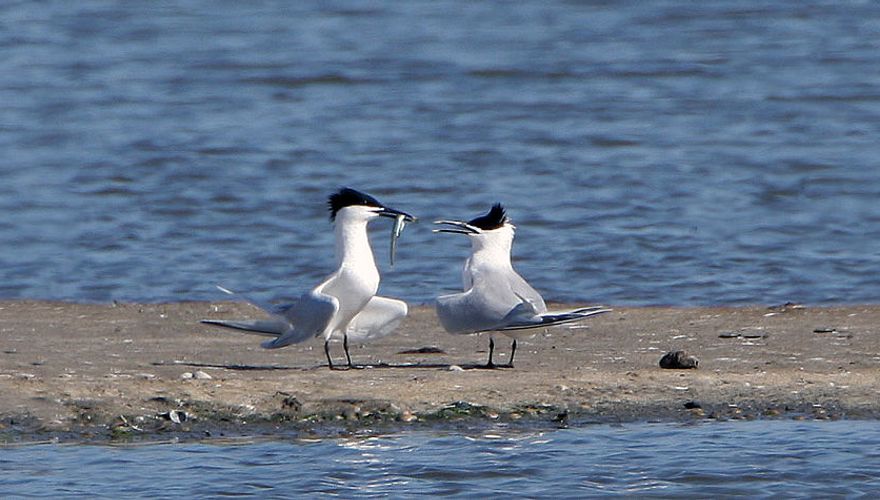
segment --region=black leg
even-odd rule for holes
[[[344,350],[346,357],[349,369],[353,368],[353,367],[349,351],[349,347],[347,333],[343,333],[343,342]]]
[[[325,354],[328,364],[329,369],[333,370],[334,368],[331,357],[330,358],[329,347],[329,339],[325,341],[324,348]]]
[[[513,363],[514,357],[517,347],[517,341],[515,338],[512,343],[510,358],[509,357],[509,362],[506,366],[510,368],[514,367]]]
[[[494,338],[490,336],[489,349],[489,355],[488,362],[486,366],[486,368],[495,368],[495,366],[493,362],[494,344]]]

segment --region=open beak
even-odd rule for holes
[[[478,234],[482,233],[482,230],[465,222],[449,220],[440,220],[434,222],[434,224],[454,226],[447,228],[435,229],[431,230],[436,233],[452,233],[469,235],[470,234]]]
[[[383,207],[378,213],[378,215],[391,218],[397,218],[402,215],[404,221],[408,223],[415,222],[417,221],[417,218],[407,213],[388,207]]]

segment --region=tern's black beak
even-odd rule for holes
[[[470,235],[471,234],[478,234],[482,232],[482,230],[465,222],[449,220],[441,220],[433,222],[434,224],[443,225],[448,225],[454,227],[446,227],[439,229],[433,229],[432,231],[436,233],[450,233]]]
[[[412,222],[416,222],[417,218],[407,213],[388,207],[383,206],[381,210],[377,214],[384,217],[395,218],[399,216],[403,216],[405,222],[411,223]]]

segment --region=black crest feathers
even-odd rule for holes
[[[491,230],[499,228],[509,221],[504,208],[500,203],[495,203],[487,214],[473,219],[467,223],[483,230]]]
[[[382,207],[381,203],[373,197],[365,193],[349,188],[345,187],[330,196],[328,200],[328,205],[330,212],[330,220],[334,221],[339,210],[346,207],[359,205],[373,207]]]

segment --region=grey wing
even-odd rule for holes
[[[299,343],[324,333],[328,326],[339,309],[339,302],[335,297],[314,291],[304,295],[295,303],[286,309],[283,317],[287,320],[289,328],[277,338],[262,343],[262,348],[273,349],[283,347],[295,343]]]
[[[515,296],[507,291],[496,289],[478,281],[471,289],[465,292],[440,296],[436,300],[436,311],[441,324],[447,332],[457,334],[471,333],[481,331],[491,330],[501,325],[507,315],[519,302]]]
[[[240,298],[249,303],[272,315],[277,315],[293,305],[293,304],[276,305],[267,303],[244,295],[240,293],[234,292],[224,287],[217,285],[215,285],[217,289],[232,296]]]
[[[260,335],[273,336],[278,336],[282,334],[290,328],[288,321],[280,313],[290,307],[291,305],[278,306],[261,302],[237,293],[218,285],[217,288],[225,293],[242,299],[266,312],[272,316],[270,319],[260,320],[201,320],[201,323],[224,327],[248,332]]]
[[[285,321],[278,319],[269,319],[265,320],[201,320],[201,323],[239,330],[259,335],[270,336],[276,337],[282,334],[289,328],[289,324]]]
[[[541,295],[512,269],[501,273],[480,273],[465,265],[464,285],[472,284],[465,293],[445,295],[438,297],[436,304],[438,318],[446,330],[451,333],[467,333],[500,330],[513,324],[534,323],[539,315],[546,312],[546,305]]]
[[[524,315],[517,318],[512,318],[508,324],[498,330],[505,331],[512,331],[552,326],[579,321],[591,316],[604,313],[611,312],[612,309],[601,306],[595,306],[591,307],[583,308],[567,311],[559,311],[549,312],[529,317]]]
[[[367,304],[352,320],[346,330],[346,334],[351,341],[358,342],[377,339],[388,335],[394,331],[406,316],[408,312],[407,304],[403,301],[374,295]]]
[[[462,278],[463,290],[466,291],[470,290],[473,286],[473,278],[471,274],[470,263],[471,265],[471,257],[469,256],[465,261],[464,266],[462,270]]]
[[[469,292],[464,292],[454,294],[442,295],[437,298],[435,304],[436,313],[439,321],[445,330],[450,333],[470,333],[475,331],[469,327],[474,323],[469,319],[473,308],[469,303]]]
[[[529,303],[539,314],[547,311],[547,308],[543,298],[527,281],[514,271],[510,277],[509,282],[511,291],[520,299]]]

